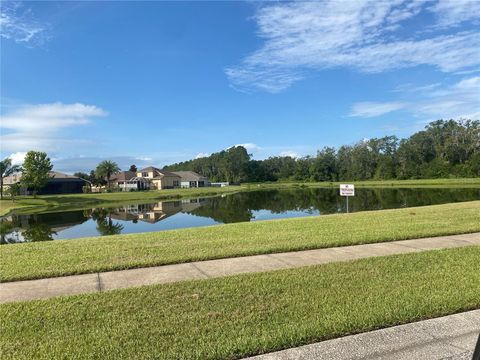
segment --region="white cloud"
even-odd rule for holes
[[[47,23],[43,23],[35,19],[35,18],[30,8],[25,8],[21,2],[15,1],[3,1],[0,7],[0,29],[1,27],[0,37],[6,39],[10,39],[18,43],[21,43],[28,46],[40,45],[50,38],[50,25]]]
[[[2,128],[25,132],[32,132],[40,130],[53,131],[63,128],[68,127],[87,124],[91,122],[91,118],[108,115],[105,111],[95,106],[77,103],[73,104],[51,103],[53,104],[24,105],[3,117],[0,126]]]
[[[195,159],[204,158],[210,156],[210,154],[208,153],[201,152],[197,154],[195,158]]]
[[[294,151],[283,151],[278,154],[282,157],[283,157],[300,158],[301,156],[300,154]]]
[[[261,147],[253,143],[244,143],[242,144],[238,144],[234,145],[235,147],[240,146],[244,147],[248,152],[254,152],[258,151],[262,149]]]
[[[475,119],[480,119],[480,98],[479,94],[480,84],[480,76],[473,76],[475,77],[465,78],[450,86],[442,86],[436,83],[416,87],[414,93],[409,86],[402,87],[405,89],[404,96],[409,101],[380,103],[378,102],[362,102],[354,104],[351,111],[350,116],[365,117],[370,117],[379,116],[392,111],[402,109],[411,113],[417,117],[423,119],[422,122],[443,118],[444,119],[460,119],[464,118]],[[400,92],[401,87],[394,91]]]
[[[2,143],[2,151],[11,151],[18,152],[32,149],[43,150],[50,150],[61,149],[63,146],[75,144],[88,143],[88,141],[80,139],[63,139],[59,136],[59,132],[65,128],[89,124],[94,117],[106,116],[108,114],[103,110],[93,105],[52,103],[53,104],[25,105],[21,106],[10,112],[0,118],[0,128],[11,132],[9,133],[2,132],[0,139]]]
[[[128,170],[133,163],[140,169],[152,165],[152,161],[155,162],[152,158],[146,157],[124,156],[109,156],[101,157],[79,156],[72,156],[70,157],[66,157],[52,158],[52,162],[55,170],[68,173],[72,173],[80,171],[85,172],[89,172],[94,169],[102,160],[110,160],[116,162],[122,170]],[[160,166],[158,163],[156,166]]]
[[[383,102],[385,103],[377,102],[360,102],[355,104],[354,104],[350,113],[349,116],[356,117],[375,117],[401,109],[405,107],[405,104],[400,102]]]
[[[12,165],[22,165],[24,161],[26,154],[26,152],[15,152],[17,153],[13,153],[9,156],[8,156],[11,160],[12,161]]]
[[[437,26],[442,27],[457,26],[466,21],[474,20],[478,20],[480,12],[480,1],[476,0],[443,0],[437,2],[429,8],[429,11],[433,12],[437,18]]]
[[[468,20],[480,17],[476,7],[472,7],[470,17],[466,18],[463,12],[457,14],[449,8],[426,8],[425,2],[413,0],[403,0],[381,1],[373,0],[353,1],[325,0],[316,2],[275,3],[260,7],[254,18],[258,26],[258,35],[265,40],[263,47],[246,57],[239,66],[228,67],[225,71],[233,87],[242,89],[251,88],[272,92],[279,92],[305,76],[309,70],[319,70],[337,67],[349,67],[365,73],[373,73],[421,65],[430,65],[444,72],[451,72],[467,70],[480,65],[480,33],[474,30],[459,32],[447,35],[424,31],[421,38],[418,34],[408,38],[403,35],[402,22],[414,17],[422,11],[432,11],[438,15],[438,22],[445,18],[444,12],[453,18]]]

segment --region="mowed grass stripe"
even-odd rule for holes
[[[0,247],[0,281],[9,281],[134,268],[221,258],[361,244],[416,238],[474,232],[480,231],[480,201],[401,209],[363,212],[345,214],[234,224],[149,233],[87,238],[72,240],[6,245]]]
[[[301,345],[340,336],[473,309],[480,308],[480,246],[365,259],[349,262],[208,280],[195,281],[38,301],[0,305],[0,350],[3,359],[43,359],[62,358],[95,359],[232,359]]]

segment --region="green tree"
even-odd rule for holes
[[[17,165],[12,165],[11,159],[10,158],[6,158],[0,162],[0,199],[3,199],[3,182],[5,177],[12,175],[17,172],[20,171],[20,167]]]
[[[76,172],[72,175],[89,181],[90,181],[90,177],[87,173],[81,172]]]
[[[20,195],[21,188],[21,184],[17,183],[13,183],[15,184],[12,184],[8,187],[7,192],[10,195],[12,202],[16,202],[15,201],[16,196]]]
[[[32,189],[34,197],[36,197],[37,192],[43,188],[47,183],[50,177],[49,172],[52,170],[53,166],[50,161],[45,152],[29,151],[26,155],[24,160],[22,172],[21,183],[28,189]]]
[[[120,171],[118,164],[112,161],[107,160],[103,160],[96,168],[95,173],[99,178],[104,178],[107,183],[108,188],[110,185],[110,177],[114,174]]]

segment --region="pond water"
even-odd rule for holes
[[[0,243],[7,244],[22,242],[68,239],[92,236],[135,233],[239,222],[308,216],[346,212],[346,199],[339,196],[338,189],[328,188],[305,189],[299,188],[291,190],[267,190],[246,192],[209,198],[201,198],[130,205],[112,208],[95,208],[83,210],[42,213],[31,215],[11,215],[0,220]],[[392,188],[370,189],[358,188],[355,197],[349,198],[349,212],[408,207],[474,200],[480,199],[480,189],[462,188],[413,188],[406,189]]]

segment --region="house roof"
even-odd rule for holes
[[[136,177],[136,172],[128,171],[124,171],[111,175],[110,180],[111,181],[127,181],[133,178],[134,177]]]
[[[50,171],[49,174],[50,178],[49,182],[54,181],[52,182],[61,181],[88,181],[72,175],[70,175],[55,171]],[[22,173],[18,173],[4,178],[4,185],[9,185],[20,182]]]
[[[195,172],[191,171],[175,171],[173,173],[179,176],[180,176],[182,181],[196,181],[208,179],[206,177],[199,174]]]
[[[158,172],[161,170],[157,168],[152,166],[150,166],[145,168],[144,168],[140,170],[137,170],[137,173],[142,172]]]
[[[158,175],[153,178],[154,179],[161,179],[165,177],[173,177],[180,178],[180,176],[174,173],[162,170],[158,170],[157,173]]]

